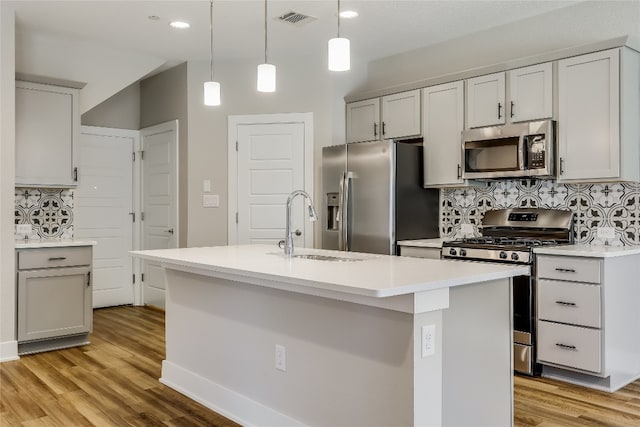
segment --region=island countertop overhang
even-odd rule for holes
[[[190,272],[215,277],[248,279],[255,284],[259,281],[276,281],[287,284],[289,290],[305,293],[315,290],[329,291],[373,298],[382,298],[412,294],[529,274],[529,266],[519,266],[498,264],[426,259],[302,248],[296,250],[296,254],[308,254],[325,255],[351,259],[355,261],[327,261],[286,257],[274,246],[262,245],[224,246],[136,251],[131,252],[134,256],[160,263],[165,268]]]

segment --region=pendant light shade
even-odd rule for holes
[[[267,0],[265,0],[264,3],[264,63],[259,65],[257,69],[257,91],[262,92],[275,92],[276,88],[276,66],[268,63],[267,52],[268,43],[267,18]]]
[[[350,42],[348,39],[340,37],[340,0],[338,0],[338,20],[337,37],[329,40],[328,45],[328,69],[331,71],[346,71],[350,69]]]
[[[350,41],[349,39],[337,37],[329,40],[328,45],[328,68],[332,71],[346,71],[350,69]]]
[[[208,81],[204,83],[204,104],[208,106],[218,106],[221,104],[220,89],[220,83],[215,81]]]
[[[218,106],[221,104],[220,87],[220,83],[215,81],[214,80],[213,57],[213,0],[210,0],[210,69],[211,77],[210,81],[204,82],[204,104],[207,106]]]
[[[260,92],[275,92],[276,88],[276,69],[275,65],[266,63],[258,65],[257,78],[257,90]]]

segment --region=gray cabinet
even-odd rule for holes
[[[72,187],[77,185],[77,149],[79,134],[78,90],[70,88],[27,82],[16,81],[16,91],[15,95],[16,105],[16,133],[15,154],[16,158],[15,173],[17,186],[42,187]]]
[[[92,326],[92,283],[91,279],[92,265],[92,246],[77,247],[17,249],[18,341],[20,354],[41,351],[87,343],[87,338]]]

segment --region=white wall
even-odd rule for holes
[[[385,88],[504,62],[515,59],[550,52],[554,50],[601,41],[624,35],[640,36],[640,0],[630,1],[590,1],[581,3],[538,16],[423,48],[372,61],[369,65],[367,82],[357,92]]]
[[[210,78],[209,61],[188,62],[189,169],[188,246],[222,245],[227,243],[227,162],[227,116],[234,115],[280,113],[299,113],[312,112],[314,116],[314,157],[315,161],[314,174],[315,194],[319,196],[321,189],[320,163],[322,146],[344,143],[344,95],[363,81],[365,76],[364,67],[354,64],[353,70],[347,73],[332,73],[327,70],[325,57],[319,52],[316,59],[285,62],[277,61],[277,92],[269,94],[257,93],[255,86],[257,61],[249,61],[215,64],[215,79],[221,82],[222,105],[218,107],[204,107],[202,83]],[[212,193],[220,195],[221,203],[220,208],[202,208],[202,188],[204,179],[211,179]],[[319,207],[320,197],[314,197],[315,204]],[[320,242],[316,228],[316,242]]]
[[[14,150],[15,128],[15,85],[14,81],[15,71],[14,53],[15,25],[14,11],[12,7],[0,2],[0,361],[17,358],[16,326],[16,294],[14,241],[13,235],[14,213],[14,177],[15,173],[14,166],[15,161]]]
[[[165,63],[163,59],[138,52],[112,48],[92,42],[41,33],[18,33],[16,39],[16,70],[22,73],[87,83],[80,93],[79,108],[81,115],[121,90],[145,76]]]

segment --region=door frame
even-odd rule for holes
[[[127,138],[133,138],[133,153],[135,153],[132,166],[133,167],[132,182],[132,208],[137,218],[140,218],[141,207],[141,165],[139,153],[140,149],[140,130],[135,130],[82,125],[80,127],[80,134],[99,135],[106,135]],[[133,286],[133,305],[138,306],[142,305],[142,293],[141,264],[139,258],[133,258],[132,263],[132,268],[135,279]],[[141,222],[139,219],[133,222],[133,233],[132,250],[141,250]]]
[[[228,219],[228,237],[227,241],[229,245],[238,244],[238,228],[235,218],[238,208],[238,199],[237,195],[238,185],[238,166],[237,143],[238,127],[243,125],[266,124],[283,124],[304,123],[304,190],[313,197],[314,157],[313,126],[313,112],[307,113],[283,113],[248,115],[229,115],[228,120]],[[315,232],[311,232],[311,244],[313,244]]]

